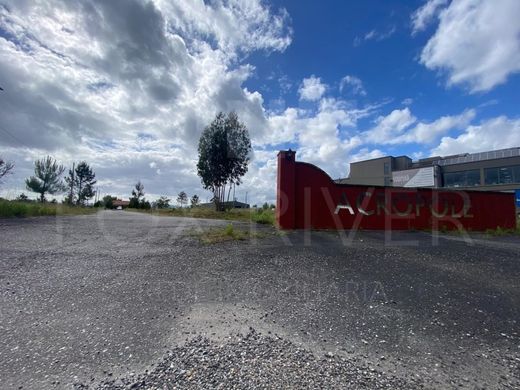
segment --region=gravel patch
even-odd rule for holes
[[[153,370],[140,375],[106,381],[98,385],[95,389],[192,389],[248,389],[253,388],[272,389],[287,388],[310,389],[343,389],[347,388],[366,389],[412,389],[423,388],[423,384],[418,379],[410,377],[402,379],[375,369],[367,367],[355,358],[347,358],[328,353],[320,357],[307,350],[281,338],[261,335],[252,330],[245,336],[236,336],[224,344],[219,344],[199,336],[189,341],[186,345],[174,348]],[[78,384],[75,389],[90,389],[87,384]]]

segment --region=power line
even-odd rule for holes
[[[7,130],[1,126],[0,127],[0,131],[1,131],[6,134],[19,143],[23,146],[28,147],[30,147]]]

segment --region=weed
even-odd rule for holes
[[[274,210],[270,209],[266,210],[256,209],[231,209],[223,211],[217,211],[213,208],[205,207],[195,207],[191,208],[160,209],[150,210],[127,209],[131,211],[150,213],[154,215],[163,216],[188,217],[192,218],[215,219],[231,221],[239,221],[248,222],[252,221],[261,224],[274,225],[275,221],[275,215]]]
[[[71,206],[59,204],[28,202],[0,200],[0,217],[24,217],[45,216],[68,215],[80,215],[94,213],[98,210],[97,209],[77,206]]]
[[[200,231],[195,231],[191,232],[190,236],[197,238],[201,242],[205,244],[213,244],[221,242],[232,241],[242,241],[254,238],[261,238],[266,235],[261,233],[256,232],[252,232],[248,230],[236,229],[231,223],[223,227],[207,229]]]

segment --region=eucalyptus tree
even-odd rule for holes
[[[204,130],[200,138],[198,148],[199,158],[197,166],[197,170],[205,189],[212,191],[214,195],[213,199],[217,209],[222,211],[226,193],[226,185],[231,190],[232,186],[241,184],[241,178],[247,172],[252,148],[248,130],[244,124],[240,122],[236,113],[232,112],[226,115],[221,112],[216,115],[214,120]]]

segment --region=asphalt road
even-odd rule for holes
[[[72,388],[81,384],[95,387],[104,382],[136,377],[158,366],[179,347],[202,335],[219,347],[236,341],[237,334],[247,334],[253,328],[261,337],[281,339],[316,356],[338,356],[362,368],[391,375],[413,384],[418,379],[425,388],[520,388],[520,238],[461,237],[456,234],[434,238],[427,233],[415,232],[387,235],[383,232],[334,233],[324,232],[276,234],[268,228],[237,224],[245,229],[262,229],[264,237],[251,241],[202,245],[188,233],[226,223],[217,221],[159,217],[127,212],[108,211],[88,216],[0,220],[0,388],[17,389]]]

